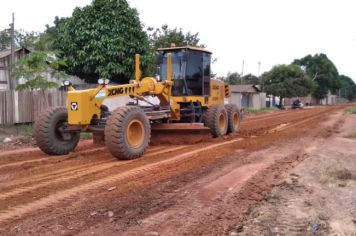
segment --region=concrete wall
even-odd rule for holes
[[[240,93],[231,93],[231,95],[228,99],[228,103],[231,104],[235,104],[240,108],[242,108],[242,94]]]
[[[256,93],[252,95],[252,101],[251,108],[258,109],[265,108],[266,106],[266,93]]]
[[[249,93],[241,94],[243,93],[232,92],[230,97],[229,98],[229,103],[231,104],[235,104],[240,108],[249,108],[258,109],[265,108],[266,106],[266,94],[264,93]]]

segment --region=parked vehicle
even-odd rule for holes
[[[293,101],[292,105],[292,109],[299,109],[297,108],[301,109],[305,106],[304,105],[299,99],[297,99]]]

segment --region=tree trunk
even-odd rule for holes
[[[283,105],[283,101],[284,97],[280,97],[279,106],[280,107],[284,106]]]

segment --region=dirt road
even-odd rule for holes
[[[132,161],[118,161],[109,154],[105,147],[93,145],[89,140],[81,142],[76,151],[66,156],[49,157],[33,147],[0,153],[0,235],[186,235],[220,235],[227,234],[248,215],[250,209],[266,196],[268,192],[289,170],[307,157],[313,149],[325,141],[333,132],[337,131],[344,118],[344,106],[278,112],[259,115],[244,119],[240,133],[216,139],[198,135],[175,136],[167,134],[165,138],[155,139],[143,157]]]

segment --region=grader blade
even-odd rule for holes
[[[151,144],[154,145],[189,145],[197,143],[204,141],[208,141],[211,137],[210,133],[210,129],[206,127],[201,123],[172,123],[168,124],[151,124],[152,133]]]
[[[166,132],[171,133],[169,132],[180,133],[187,133],[192,134],[190,133],[206,134],[210,133],[210,129],[207,127],[206,127],[201,123],[168,123],[170,124],[165,123],[163,124],[152,124],[151,127],[152,131],[161,132]]]

